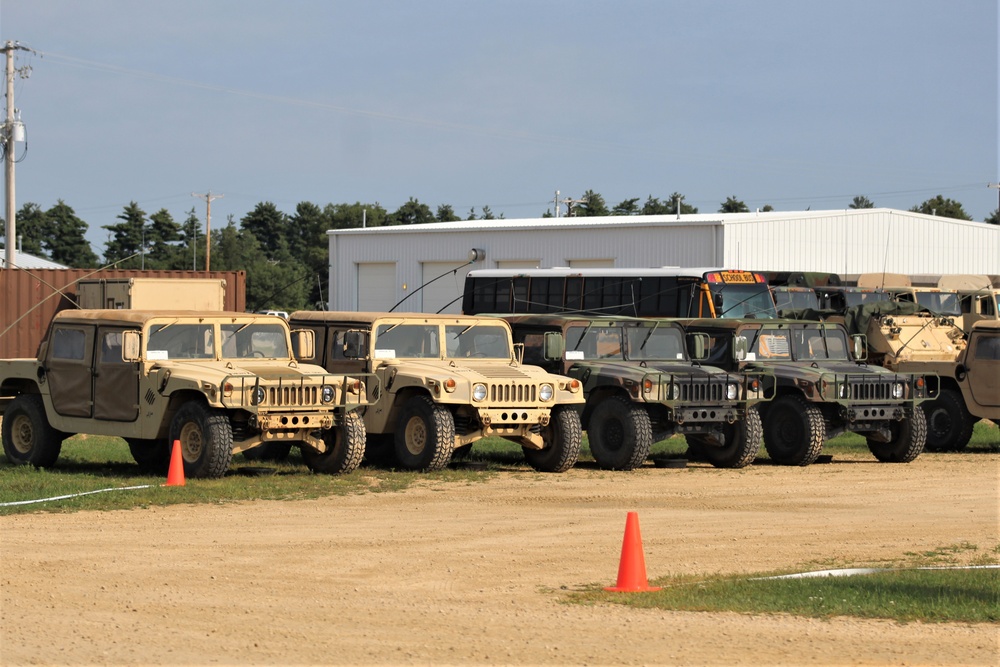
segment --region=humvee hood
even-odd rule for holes
[[[293,362],[283,365],[252,363],[228,366],[223,362],[214,362],[205,362],[164,363],[160,364],[163,368],[169,368],[175,375],[192,374],[204,380],[214,376],[220,381],[226,377],[237,377],[260,378],[264,381],[296,381],[307,376],[324,375],[330,374],[321,367],[313,365],[292,364]]]

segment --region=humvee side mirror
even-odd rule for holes
[[[344,337],[344,357],[350,359],[358,359],[364,357],[365,343],[365,339],[364,332],[353,330],[345,332]]]
[[[747,358],[749,347],[748,339],[744,336],[734,336],[733,343],[733,358],[738,361],[743,361]]]
[[[958,364],[955,369],[955,374],[956,380],[960,382],[964,382],[968,375],[968,368],[963,364]]]
[[[562,333],[558,332],[544,332],[543,354],[544,358],[550,361],[562,359],[565,349],[565,342]]]
[[[867,359],[866,348],[866,336],[862,334],[857,334],[852,336],[853,352],[854,359],[857,361],[864,361]]]
[[[716,317],[721,317],[724,315],[723,306],[723,295],[719,293],[713,293],[712,296],[713,301],[713,305]]]
[[[688,334],[689,342],[688,348],[690,353],[691,359],[697,361],[702,361],[708,358],[709,336],[704,333],[692,333]]]
[[[138,331],[124,331],[122,335],[122,352],[123,360],[127,362],[135,362],[139,360],[141,355],[141,337]]]
[[[312,360],[315,355],[315,341],[313,330],[304,329],[302,330],[295,330],[291,332],[292,336],[293,349],[298,360]]]

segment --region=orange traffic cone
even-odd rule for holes
[[[647,579],[637,512],[628,512],[621,554],[617,583],[615,587],[605,587],[605,590],[615,592],[645,592],[662,590],[658,587],[649,587]]]
[[[165,486],[185,486],[184,465],[180,442],[174,439],[167,479]]]

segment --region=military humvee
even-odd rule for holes
[[[849,339],[844,326],[838,323],[789,320],[684,320],[687,331],[705,333],[710,339],[707,362],[733,372],[765,371],[774,374],[778,388],[774,400],[759,406],[763,423],[765,449],[774,462],[786,465],[806,465],[815,461],[827,439],[846,431],[856,432],[865,436],[870,450],[878,460],[886,462],[910,462],[925,448],[926,420],[918,405],[930,395],[927,378],[863,363],[863,337]]]
[[[648,456],[652,445],[675,434],[684,434],[688,442],[700,445],[706,459],[719,468],[740,468],[752,463],[761,445],[762,425],[755,406],[774,389],[774,379],[771,375],[730,373],[699,363],[705,356],[700,352],[692,359],[686,350],[685,331],[674,321],[658,319],[547,315],[503,315],[512,326],[515,342],[524,344],[526,360],[581,381],[587,401],[582,418],[592,454],[601,467],[627,471],[641,465]]]
[[[372,372],[380,379],[379,390],[363,413],[371,448],[376,448],[380,439],[391,439],[395,462],[404,469],[435,470],[446,466],[455,450],[468,447],[485,436],[498,436],[521,444],[528,464],[542,472],[562,472],[575,465],[582,440],[579,411],[583,406],[582,386],[577,380],[551,374],[538,367],[522,364],[523,349],[512,345],[510,328],[505,321],[487,317],[398,313],[298,311],[289,316],[292,326],[313,331],[317,341],[315,359],[332,373]],[[296,352],[302,361],[314,356]]]
[[[234,454],[270,443],[294,443],[301,447],[303,458],[312,470],[331,473],[347,472],[361,464],[365,442],[364,424],[356,410],[367,401],[365,385],[360,379],[329,373],[319,366],[300,364],[290,354],[292,336],[286,322],[280,317],[232,312],[112,310],[70,310],[56,313],[36,359],[0,360],[0,409],[4,452],[10,462],[45,467],[55,464],[65,438],[78,433],[124,437],[136,462],[148,472],[165,472],[170,460],[172,441],[179,440],[187,477],[219,477],[225,474]],[[299,349],[313,347],[312,331],[293,335]]]

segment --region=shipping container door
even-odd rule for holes
[[[420,293],[410,299],[401,306],[400,310],[419,310],[426,313],[460,313],[462,305],[461,297],[463,292],[465,278],[472,266],[459,260],[446,262],[423,262],[422,267],[422,283],[423,287]],[[409,301],[418,301],[411,305]]]
[[[397,297],[396,286],[396,264],[391,262],[384,263],[358,263],[357,268],[358,272],[357,311],[389,311],[401,297]]]

